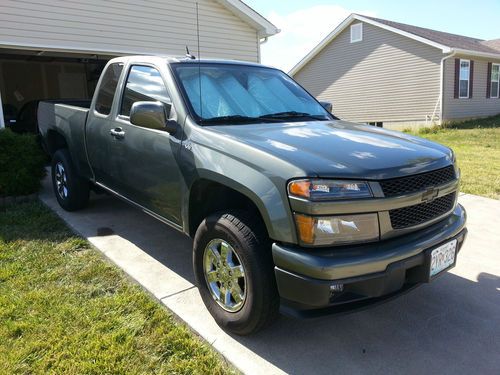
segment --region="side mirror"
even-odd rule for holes
[[[331,102],[321,101],[320,102],[320,103],[323,107],[324,108],[330,113],[332,113],[333,108],[333,104]]]
[[[133,104],[130,113],[130,122],[134,125],[157,130],[164,130],[172,134],[176,131],[176,121],[168,121],[168,117],[170,113],[172,106],[171,102],[164,103],[149,101],[140,101]]]

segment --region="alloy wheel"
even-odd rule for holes
[[[68,195],[68,190],[67,177],[65,169],[62,163],[58,162],[55,167],[55,178],[57,191],[59,195],[62,199],[67,199]]]
[[[206,282],[209,290],[214,300],[225,310],[229,312],[237,312],[243,307],[247,294],[247,288],[244,268],[242,263],[234,249],[229,243],[221,239],[214,239],[209,242],[205,248],[203,260],[203,268]]]

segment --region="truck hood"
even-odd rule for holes
[[[452,163],[452,153],[449,148],[427,140],[400,132],[387,130],[371,126],[339,121],[323,121],[214,126],[209,129],[235,141],[258,149],[295,166],[304,172],[305,176],[311,176],[345,178],[382,179],[420,173],[446,166]],[[238,146],[226,151],[234,157],[238,157]],[[267,169],[262,164],[261,169]]]

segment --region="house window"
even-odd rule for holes
[[[382,127],[381,128],[383,127],[383,122],[369,122],[366,124],[378,127]]]
[[[470,60],[465,60],[461,59],[460,61],[459,84],[459,98],[469,98],[470,75]]]
[[[500,64],[492,64],[491,73],[490,97],[493,98],[498,98],[499,96],[500,76]]]
[[[352,43],[362,41],[362,23],[358,23],[350,26],[350,42]]]

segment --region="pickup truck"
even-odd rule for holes
[[[274,320],[280,312],[298,317],[310,317],[345,312],[382,302],[431,281],[453,267],[466,236],[466,212],[458,203],[459,171],[454,154],[449,148],[408,134],[340,120],[282,71],[257,64],[222,60],[200,60],[147,56],[129,56],[110,60],[101,76],[89,108],[51,102],[40,102],[38,116],[40,130],[46,150],[52,155],[52,178],[55,195],[62,208],[71,211],[81,209],[88,203],[90,189],[104,190],[128,202],[161,221],[193,238],[193,265],[196,282],[204,303],[220,327],[240,335],[252,334]]]

